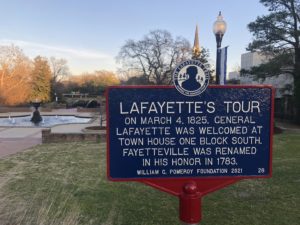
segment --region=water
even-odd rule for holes
[[[31,116],[14,117],[8,116],[10,117],[0,118],[0,128],[1,126],[24,127],[51,127],[56,125],[67,124],[82,123],[86,123],[90,122],[91,118],[87,118],[72,116],[65,116],[58,115],[54,116],[42,116],[42,121],[38,124],[37,125],[31,122]]]

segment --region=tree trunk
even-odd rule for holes
[[[295,59],[294,76],[294,98],[296,109],[296,121],[299,125],[300,123],[300,49],[295,49]]]

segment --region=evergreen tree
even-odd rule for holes
[[[31,98],[33,101],[37,99],[38,100],[44,102],[46,102],[50,100],[51,82],[51,72],[47,59],[44,58],[40,56],[37,56],[34,60],[34,68],[32,72],[32,94]]]
[[[296,106],[298,122],[300,122],[300,25],[300,0],[259,0],[270,12],[268,15],[259,17],[247,26],[254,37],[254,41],[249,44],[248,50],[255,51],[260,51],[266,54],[274,57],[268,65],[263,65],[259,68],[255,68],[262,74],[277,75],[283,66],[282,62],[284,62],[282,59],[286,60],[287,65],[292,65],[292,71],[290,71],[294,78],[294,94]],[[290,55],[293,55],[293,60],[290,60]]]

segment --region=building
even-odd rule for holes
[[[233,80],[239,80],[240,78],[240,73],[237,71],[232,71],[234,72],[229,72],[227,76],[227,79],[228,81]]]
[[[259,66],[260,64],[265,63],[268,61],[269,57],[268,57],[257,52],[249,52],[241,55],[241,69],[248,70],[255,66]]]
[[[254,85],[259,84],[264,84],[273,85],[276,89],[275,97],[280,98],[284,95],[292,95],[293,93],[292,88],[293,90],[293,84],[294,80],[292,75],[288,73],[283,73],[279,75],[266,77],[265,79],[257,79],[255,75],[249,74],[245,74],[242,76],[240,76],[240,84],[252,84]],[[263,63],[267,63],[270,58],[270,57],[265,56],[260,54],[256,52],[248,52],[250,53],[245,53],[241,55],[241,70],[251,70],[252,67],[257,66],[258,66]]]
[[[241,70],[249,70],[253,67],[255,66],[259,66],[260,64],[265,63],[268,61],[268,57],[265,56],[256,52],[249,52],[241,55]],[[235,71],[228,73],[227,78],[228,81],[233,80],[240,80],[240,83],[243,84],[247,84],[249,81],[248,77],[240,77],[240,76],[239,72]]]
[[[293,75],[287,72],[292,68],[286,68],[282,71],[287,71],[281,74],[273,76],[268,76],[264,79],[262,78],[258,79],[255,75],[249,74],[245,74],[240,77],[240,84],[253,85],[263,84],[268,85],[272,85],[275,89],[275,116],[287,119],[292,119],[295,114],[294,111],[292,96],[293,94],[294,80]],[[241,55],[241,70],[251,70],[251,68],[267,62],[269,58],[260,54],[256,52],[248,52],[250,53],[245,53]]]

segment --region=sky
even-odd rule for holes
[[[53,56],[57,58],[66,58],[71,71],[74,75],[86,72],[92,72],[96,70],[109,70],[116,71],[121,65],[117,64],[115,59],[120,49],[128,39],[139,40],[151,30],[160,29],[169,31],[174,37],[181,36],[193,43],[196,24],[199,28],[199,38],[201,46],[209,49],[211,62],[215,62],[216,41],[212,29],[213,24],[220,10],[228,26],[221,45],[228,46],[228,72],[234,70],[240,63],[241,54],[246,52],[246,48],[252,37],[246,25],[255,20],[257,16],[264,15],[268,13],[266,8],[256,0],[122,0],[11,0],[7,1],[1,0],[0,27],[0,45],[16,45],[23,49],[24,53],[31,58],[40,55],[47,57]]]

